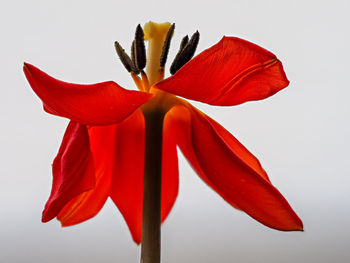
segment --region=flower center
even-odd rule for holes
[[[164,70],[170,46],[171,39],[173,35],[175,27],[175,24],[165,23],[158,24],[151,21],[145,24],[144,29],[142,29],[140,25],[137,26],[134,40],[131,47],[131,59],[129,56],[117,41],[115,43],[115,47],[118,55],[121,61],[127,70],[131,75],[135,83],[140,91],[149,92],[152,86],[158,82],[164,79]],[[170,73],[174,74],[193,57],[199,40],[199,34],[198,31],[192,35],[190,40],[187,35],[183,38],[178,52],[170,68]],[[144,40],[148,41],[148,47],[147,60],[146,55]],[[143,71],[146,66],[146,73]],[[137,75],[141,74],[141,78]]]

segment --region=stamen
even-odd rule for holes
[[[170,68],[170,71],[172,75],[176,73],[175,72],[179,69],[176,70],[176,68],[180,68],[178,66],[178,61],[180,60],[181,54],[184,48],[188,43],[189,42],[189,38],[187,34],[185,37],[183,37],[182,41],[181,41],[179,50],[175,57],[173,62]],[[175,73],[172,73],[173,72]]]
[[[134,49],[135,55],[134,53],[135,59],[135,64],[137,69],[140,70],[144,69],[144,68],[146,65],[146,53],[144,41],[144,34],[143,30],[139,24],[136,29],[135,36],[135,45]]]
[[[178,53],[180,53],[183,49],[188,43],[189,39],[188,35],[186,35],[182,40],[180,44],[180,48]]]
[[[118,55],[122,63],[128,72],[130,72],[132,71],[136,73],[137,70],[136,69],[133,64],[133,63],[128,55],[125,51],[117,41],[115,41],[115,48]]]
[[[175,27],[175,23],[173,23],[171,27],[170,27],[163,44],[162,53],[160,59],[160,67],[164,67],[166,63],[169,51],[171,41],[174,31]]]
[[[174,60],[170,68],[170,72],[172,75],[174,74],[184,65],[192,58],[196,50],[199,40],[199,33],[197,30],[192,36],[189,42],[181,49],[181,45],[179,51]],[[182,41],[181,44],[183,44]]]
[[[132,43],[131,50],[131,59],[135,69],[134,73],[138,75],[140,72],[140,70],[138,69],[136,65],[135,54],[135,39]]]
[[[137,73],[131,72],[131,75],[137,87],[140,91],[144,91],[142,82],[140,78],[135,74]]]
[[[188,44],[183,48],[182,52],[186,58],[187,56],[188,58],[189,61],[193,56],[195,52],[199,42],[199,39],[200,35],[198,31],[196,31],[192,36]]]
[[[148,78],[145,72],[143,71],[141,71],[142,83],[142,84],[144,91],[149,91],[150,87]]]

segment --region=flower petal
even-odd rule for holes
[[[234,153],[236,155],[244,162],[248,165],[258,174],[265,179],[269,181],[270,181],[266,172],[262,167],[258,159],[243,146],[237,139],[218,123],[214,120],[207,116],[203,114],[201,116],[205,118],[210,124],[213,128],[217,134]]]
[[[192,148],[191,136],[190,121],[190,115],[188,111],[185,107],[181,106],[174,106],[167,114],[169,119],[168,123],[169,129],[172,133],[175,139],[177,144],[186,158],[188,160],[192,167],[204,182],[214,190],[218,193],[220,193],[220,189],[215,186],[207,177],[205,173],[202,170],[199,164],[196,156]],[[241,209],[229,199],[223,198],[228,202],[237,209]]]
[[[113,171],[115,148],[115,137],[116,125],[110,125],[108,126],[95,126],[88,129],[91,151],[95,167],[96,184],[94,188],[86,192],[85,192],[74,198],[61,210],[57,217],[61,222],[62,226],[68,226],[80,223],[95,216],[101,209],[109,196],[111,181],[113,175]]]
[[[116,148],[114,165],[115,171],[112,180],[111,192],[110,194],[112,199],[122,214],[136,243],[140,243],[142,235],[142,218],[143,196],[144,163],[145,139],[145,122],[142,112],[138,110],[128,118],[122,122],[116,125],[117,127],[115,136],[116,140],[115,145]],[[168,129],[165,121],[164,129],[162,167],[161,214],[161,221],[163,222],[169,213],[176,199],[178,188],[178,171],[176,146],[172,137],[166,133]]]
[[[59,151],[53,163],[52,169],[53,173],[53,182],[51,194],[46,204],[43,212],[42,221],[45,222],[49,221],[58,215],[62,208],[71,200],[77,196],[95,187],[95,173],[90,147],[88,134],[86,126],[75,122],[71,121],[67,128]]]
[[[151,94],[142,92],[125,90],[114,82],[110,81],[96,84],[82,85],[63,82],[53,78],[37,68],[29,64],[25,63],[23,68],[28,81],[35,92],[43,102],[45,110],[49,113],[68,118],[75,121],[83,124],[98,125],[105,125],[117,123],[123,120],[133,112],[141,105],[148,101],[152,96]]]
[[[231,37],[224,37],[220,42],[201,53],[182,67],[175,75],[155,85],[156,88],[187,98],[214,105],[235,105],[254,100],[260,100],[271,96],[282,89],[288,86],[289,82],[285,74],[281,63],[274,54],[254,44],[239,38]]]
[[[164,119],[163,134],[162,159],[162,189],[161,196],[162,194],[161,203],[161,221],[163,222],[166,218],[170,212],[175,202],[177,197],[179,184],[178,165],[178,161],[176,143],[176,137],[173,130],[172,131],[171,120],[172,118],[167,113]]]
[[[115,136],[115,143],[114,145],[116,148],[114,156],[114,172],[112,180],[110,195],[112,199],[122,214],[128,226],[134,240],[137,244],[141,242],[142,224],[143,183],[145,134],[144,133],[144,119],[142,111],[138,110],[125,120],[117,125]]]
[[[302,230],[303,226],[301,221],[284,198],[272,184],[268,180],[257,159],[250,154],[236,139],[228,135],[228,132],[208,117],[191,106],[186,107],[177,106],[172,109],[173,125],[178,131],[177,141],[180,148],[186,157],[202,179],[228,202],[232,205],[244,211],[258,221],[272,228],[285,231],[294,230]]]

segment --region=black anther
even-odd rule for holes
[[[144,34],[143,30],[139,24],[136,29],[135,36],[135,46],[134,50],[135,54],[134,53],[135,59],[135,65],[138,70],[143,70],[146,65],[146,53],[144,41]]]
[[[188,43],[189,39],[188,35],[186,35],[182,40],[180,44],[180,48],[179,51],[180,53],[183,49]]]
[[[167,60],[167,58],[169,51],[171,41],[174,31],[175,27],[175,23],[173,23],[171,27],[170,27],[168,31],[163,45],[162,52],[160,59],[160,67],[164,67]]]
[[[196,50],[199,40],[199,36],[200,36],[198,31],[196,31],[192,36],[189,42],[185,45],[182,43],[186,41],[184,37],[183,42],[181,42],[180,49],[173,62],[170,68],[170,72],[172,75],[174,74],[184,65],[192,58]],[[184,46],[181,50],[182,45],[184,45]]]
[[[115,41],[115,48],[118,55],[122,63],[128,72],[130,72],[132,71],[136,73],[137,70],[136,69],[132,61],[128,55],[125,51],[117,41]]]

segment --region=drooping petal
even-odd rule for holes
[[[190,106],[186,108],[182,106],[176,106],[171,110],[173,118],[173,128],[177,129],[177,141],[180,148],[184,154],[201,178],[230,204],[244,211],[258,221],[272,228],[285,231],[294,230],[302,230],[302,222],[285,199],[273,185],[268,180],[266,174],[260,165],[257,159],[252,155],[225,130],[218,124],[202,113]]]
[[[32,65],[25,63],[23,68],[28,81],[35,92],[43,102],[45,110],[49,113],[68,118],[75,121],[83,124],[96,125],[105,125],[117,123],[123,120],[133,112],[141,105],[148,101],[152,96],[151,94],[142,92],[125,90],[116,83],[111,81],[94,84],[85,85],[66,83],[53,78]]]
[[[138,110],[125,120],[117,125],[115,137],[115,144],[116,150],[114,156],[114,172],[112,180],[110,195],[112,199],[122,214],[128,226],[134,240],[137,244],[141,242],[142,224],[143,183],[144,159],[144,147],[145,143],[144,126],[144,118],[142,113]]]
[[[248,165],[258,174],[262,177],[269,181],[270,181],[266,172],[262,167],[258,159],[243,146],[238,140],[218,123],[214,120],[203,114],[201,116],[205,118],[211,125],[215,131],[233,152]]]
[[[177,144],[180,148],[182,152],[193,168],[203,181],[215,191],[220,194],[220,189],[215,186],[207,177],[205,173],[202,170],[197,160],[197,158],[192,148],[191,136],[190,121],[190,115],[187,109],[182,106],[174,106],[167,114],[169,120],[168,123],[169,128],[168,128],[175,139]],[[228,202],[237,209],[241,209],[229,199],[223,198]]]
[[[42,221],[45,222],[49,221],[58,215],[62,208],[71,200],[77,196],[95,187],[95,173],[92,155],[90,151],[90,146],[88,132],[86,126],[75,122],[71,121],[67,128],[59,151],[53,163],[52,169],[53,173],[53,181],[51,194],[46,204],[43,212]]]
[[[166,115],[164,119],[163,134],[162,159],[162,189],[161,196],[162,194],[161,203],[161,221],[163,222],[166,218],[170,212],[175,202],[177,197],[179,184],[178,167],[178,161],[176,143],[176,137],[172,129],[171,122],[171,116]]]
[[[111,192],[110,194],[112,199],[122,214],[127,223],[133,238],[136,243],[140,243],[142,235],[142,218],[143,196],[144,163],[145,139],[145,124],[144,117],[141,111],[137,111],[125,120],[117,125],[116,134],[115,171],[112,180]],[[161,217],[162,223],[169,213],[176,199],[178,188],[178,171],[176,146],[172,137],[166,134],[168,130],[165,120],[164,130],[162,166]]]
[[[235,105],[254,100],[260,100],[271,96],[282,89],[288,86],[289,82],[285,74],[281,63],[274,54],[254,44],[239,38],[231,37],[224,37],[220,42],[201,53],[182,67],[175,75],[155,85],[156,88],[187,98],[214,105]]]
[[[61,222],[62,226],[68,226],[80,223],[95,216],[101,209],[109,196],[111,182],[113,174],[114,158],[115,151],[116,125],[111,125],[107,126],[94,126],[88,129],[88,131],[90,142],[91,153],[93,158],[95,169],[96,184],[94,188],[81,194],[70,201],[60,212],[57,217]]]

